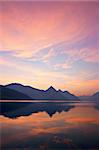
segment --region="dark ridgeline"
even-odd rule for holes
[[[52,86],[50,87],[46,90],[41,90],[34,88],[33,88],[29,86],[25,86],[21,84],[15,83],[13,83],[8,85],[2,86],[0,86],[1,92],[1,99],[6,99],[6,100],[10,99],[8,100],[15,99],[13,100],[18,99],[24,99],[24,100],[28,99],[31,100],[29,99],[34,100],[79,100],[78,97],[72,94],[67,91],[63,91],[54,89]]]
[[[19,100],[17,99],[24,99],[22,100],[27,99],[31,99],[28,95],[24,94],[13,89],[10,89],[4,86],[0,85],[0,99],[5,100],[9,99],[10,100],[17,100],[15,99]]]
[[[91,99],[94,100],[99,100],[99,92],[97,92],[91,96]]]
[[[1,104],[1,110],[0,115],[14,119],[21,116],[28,116],[34,113],[42,112],[46,112],[51,118],[56,112],[61,113],[63,111],[65,111],[66,112],[75,107],[72,103],[72,105],[69,105],[69,104],[67,101],[65,105],[65,103],[58,102],[60,103],[56,102],[57,103],[46,102],[38,102],[40,103],[33,102],[35,103],[29,102],[5,102],[7,103],[3,102]]]

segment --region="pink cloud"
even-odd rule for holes
[[[51,48],[48,52],[48,53],[42,56],[41,60],[45,62],[45,63],[49,62],[52,57],[56,56],[56,54],[53,48]]]
[[[68,54],[69,54],[69,55],[71,59],[71,60],[75,61],[76,60],[81,60],[79,59],[89,62],[99,62],[99,49],[97,48],[83,48],[79,49],[73,49],[66,51],[63,52]]]
[[[9,63],[8,59],[4,57],[0,56],[0,65],[5,65]]]
[[[71,64],[67,63],[63,63],[61,64],[57,64],[53,66],[57,69],[58,68],[59,69],[60,68],[64,69],[68,69],[72,67]]]
[[[43,3],[30,2],[30,4],[25,2],[7,2],[3,3],[2,4],[1,14],[2,20],[2,49],[7,49],[23,51],[23,55],[24,57],[24,53],[29,53],[29,55],[35,51],[39,50],[46,45],[50,44],[49,43],[53,44],[65,41],[70,44],[82,39],[91,34],[91,36],[96,33],[96,32],[98,25],[96,24],[97,8],[97,4],[95,3],[86,4],[84,3],[82,4],[78,2],[78,3],[61,2],[57,3],[53,2],[49,3],[49,2],[41,4]],[[91,6],[93,7],[93,11],[92,13]]]
[[[53,72],[46,69],[43,70],[34,66],[24,65],[19,62],[14,62],[10,60],[13,57],[9,57],[8,62],[4,59],[1,60],[1,64],[5,64],[11,68],[11,71],[14,67],[18,70],[22,71],[22,75],[16,77],[17,81],[27,82],[32,85],[32,78],[35,77],[34,85],[38,87],[48,87],[50,84],[55,83],[54,85],[60,88],[61,85],[64,89],[68,88],[66,86],[67,84],[69,89],[70,89],[75,93],[77,89],[79,89],[77,94],[82,91],[88,93],[91,91],[95,91],[97,87],[97,80],[91,81],[86,82],[86,81],[80,79],[82,77],[78,74],[77,79],[69,76],[64,73],[55,71],[54,68],[61,68],[65,69],[72,68],[73,63],[78,60],[81,60],[89,62],[99,62],[99,46],[98,41],[99,37],[98,35],[99,31],[99,27],[98,16],[99,11],[97,2],[38,2],[10,2],[4,1],[6,2],[1,2],[0,17],[1,22],[0,27],[0,39],[1,43],[0,50],[3,51],[7,51],[12,50],[14,57],[20,58],[24,58],[27,62],[28,58],[35,60],[39,60],[46,63],[51,62],[51,58],[52,58],[58,55],[60,60],[62,54],[68,56],[63,64],[57,62],[54,64],[49,64],[52,68]],[[81,48],[76,44],[82,41],[86,41],[84,40],[91,37],[93,39],[97,39],[97,43],[95,47],[86,48],[86,45],[83,44]],[[7,80],[11,81],[16,76],[4,74],[5,79],[3,78],[3,82],[6,82]],[[64,41],[66,45],[63,50],[61,46],[58,53],[56,47],[54,49],[54,46],[62,43]],[[47,54],[40,53],[44,50],[43,49],[49,50]],[[75,44],[76,49],[71,45]],[[68,45],[72,46],[69,50]],[[23,80],[23,72],[25,76]],[[35,71],[33,71],[33,66],[35,69]],[[87,92],[86,89],[90,89]],[[79,83],[75,83],[78,81],[79,80]]]

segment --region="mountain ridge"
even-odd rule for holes
[[[82,100],[97,100],[95,101],[99,100],[99,92],[95,92],[95,93],[89,96],[87,95],[86,97],[85,95],[79,96],[79,99]]]
[[[18,94],[21,93],[19,94],[23,94],[21,98],[19,99],[23,99],[23,97],[26,99],[27,96],[29,100],[32,99],[30,100],[82,100],[83,98],[82,96],[81,99],[80,98],[79,96],[79,98],[73,94],[72,94],[69,92],[65,90],[65,91],[60,90],[62,89],[57,90],[52,86],[51,85],[48,89],[44,90],[38,89],[27,85],[23,85],[19,83],[9,83],[11,84],[4,85],[0,85],[1,86],[3,86],[3,88],[7,88],[9,91],[9,89],[12,90],[19,92],[20,93],[16,93]],[[90,95],[89,100],[99,100],[99,92],[94,93],[91,97]],[[24,97],[25,96],[26,94],[26,97]],[[1,96],[0,98],[2,99]]]
[[[45,90],[39,89],[26,85],[25,85],[18,83],[9,83],[11,84],[4,85],[0,85],[0,95],[0,99],[5,99],[5,98],[6,97],[6,99],[17,99],[19,98],[19,99],[40,100],[99,100],[99,92],[97,92],[87,98],[87,97],[82,96],[78,97],[65,90],[65,91],[60,90],[62,89],[57,90],[52,86],[51,86],[47,89]],[[13,93],[14,93],[17,92],[16,95],[16,97],[15,98],[13,97]],[[2,88],[6,88],[2,90],[5,91],[3,90],[7,91],[4,93],[3,91],[3,95],[1,89]],[[12,98],[11,95],[9,95],[9,91],[11,93],[12,91]],[[7,95],[7,94],[10,96],[8,97],[5,96],[8,96]],[[2,95],[1,97],[1,93]],[[8,93],[7,92],[8,90]],[[20,97],[19,96],[20,94]]]
[[[7,99],[14,100],[23,99],[21,100],[29,99],[30,101],[31,97],[27,96],[27,95],[12,89],[10,89],[4,86],[0,85],[0,99],[5,100],[9,100]]]
[[[19,84],[21,83],[11,83],[4,86],[5,87],[11,90],[11,89],[19,92],[28,96],[29,98],[30,96],[32,101],[32,99],[35,100],[79,100],[78,97],[66,91],[59,90],[57,90],[52,86],[51,86],[46,90],[41,90],[30,86]],[[59,92],[61,91],[61,93]]]

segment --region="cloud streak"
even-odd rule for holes
[[[83,91],[84,85],[81,79],[85,80],[87,77],[88,82],[91,86],[91,92],[96,90],[95,84],[97,79],[98,74],[97,72],[96,77],[93,72],[97,71],[98,67],[99,59],[99,24],[98,17],[99,11],[97,2],[35,2],[31,1],[27,2],[4,2],[0,2],[1,6],[0,13],[0,20],[2,20],[0,27],[0,39],[1,43],[0,48],[0,52],[2,56],[0,63],[3,71],[8,74],[8,78],[4,75],[6,79],[2,79],[1,83],[10,82],[14,75],[17,81],[21,81],[24,83],[33,84],[31,80],[35,80],[34,85],[38,87],[42,87],[45,88],[51,84],[53,84],[57,87],[62,87],[67,88],[67,87],[62,84],[69,81],[68,88],[74,92],[74,83],[78,82],[80,83],[79,87],[80,91],[76,93]],[[91,77],[88,75],[90,71],[91,65],[92,67]],[[91,84],[92,81],[89,81],[90,78],[94,79],[94,84]],[[86,87],[85,92],[88,87],[84,81]],[[20,71],[20,74],[18,75],[17,71]],[[82,76],[82,72],[87,72],[85,73]],[[14,74],[14,66],[16,70]],[[24,78],[21,77],[24,73]],[[76,89],[79,88],[77,84]],[[1,76],[3,77],[4,72]],[[46,79],[46,83],[44,82]],[[78,66],[77,61],[79,64]]]

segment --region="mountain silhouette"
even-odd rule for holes
[[[78,97],[72,94],[67,91],[56,90],[55,88],[51,86],[46,90],[41,90],[34,88],[30,86],[25,86],[21,84],[17,83],[14,83],[10,84],[3,86],[7,88],[8,89],[9,89],[19,92],[28,96],[30,100],[30,97],[32,101],[32,99],[35,100],[33,99],[38,100],[79,100]],[[8,97],[7,99],[9,99]]]
[[[52,87],[50,87],[45,91],[45,95],[46,99],[50,99],[49,98],[53,100],[60,100],[63,99],[61,100],[69,99],[67,97],[61,94],[60,93],[60,92],[56,90],[51,86]]]
[[[70,100],[77,100],[78,98],[78,97],[72,94],[67,91],[63,91],[59,90],[58,92],[63,96]]]
[[[5,100],[9,100],[7,99],[13,100],[24,99],[22,100],[27,99],[32,99],[30,97],[25,94],[24,94],[13,89],[10,89],[6,87],[0,85],[0,99]]]
[[[83,95],[78,97],[80,98],[78,99],[83,100],[91,100],[91,96],[87,96]]]
[[[88,101],[93,100],[95,101],[96,99],[96,101],[99,100],[99,92],[94,93],[93,95],[89,96],[79,96],[79,99],[82,100],[90,100]]]
[[[99,100],[99,92],[97,92],[91,96],[91,100]]]

